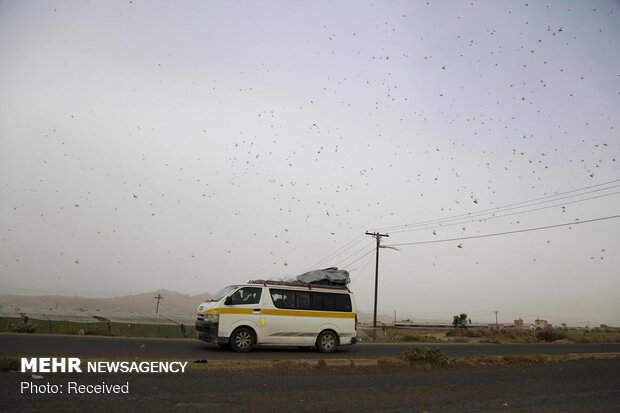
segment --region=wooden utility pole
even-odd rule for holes
[[[498,329],[498,310],[496,310],[494,311],[496,320],[495,326],[496,324],[496,329]]]
[[[377,307],[378,285],[379,258],[379,253],[380,243],[381,237],[389,237],[389,234],[381,234],[377,232],[373,233],[366,232],[365,234],[375,237],[376,241],[376,260],[375,281],[374,304],[373,327],[377,327]]]
[[[158,310],[160,302],[164,297],[162,297],[160,293],[157,294],[159,295],[153,298],[157,299],[156,314],[158,314]]]

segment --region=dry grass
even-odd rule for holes
[[[536,330],[507,328],[498,332],[487,328],[469,328],[464,331],[456,330],[438,330],[387,327],[374,330],[370,328],[358,330],[360,342],[393,342],[434,343],[449,342],[462,343],[491,343],[495,344],[510,343],[534,343],[538,342],[581,343],[597,343],[620,342],[620,330],[595,328],[591,330],[554,328],[543,330]]]
[[[494,366],[501,365],[524,364],[546,364],[555,361],[557,362],[566,360],[564,356],[555,356],[540,354],[531,354],[527,355],[511,355],[489,356],[482,356],[462,357],[455,359],[455,365],[460,366]]]

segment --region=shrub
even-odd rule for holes
[[[28,323],[19,324],[15,325],[12,324],[10,328],[12,332],[17,333],[34,333],[36,329],[36,325],[34,325],[28,322]]]
[[[537,339],[543,341],[548,342],[552,342],[557,340],[566,339],[566,334],[565,332],[552,329],[544,329],[546,330],[539,331],[536,335]]]
[[[551,356],[543,354],[527,354],[525,355],[506,355],[500,356],[504,361],[508,363],[546,363],[552,360]]]
[[[3,356],[1,357],[0,358],[0,371],[19,371],[20,369],[20,362],[18,358],[12,357],[7,357]]]
[[[432,336],[428,336],[408,335],[404,335],[402,336],[396,336],[398,337],[398,341],[405,342],[437,342],[440,341],[436,338]]]
[[[488,338],[480,340],[480,343],[491,344],[500,344],[502,343],[500,339],[496,338]]]
[[[422,341],[422,338],[420,336],[410,335],[402,335],[400,336],[394,336],[395,340],[403,342],[417,342]]]
[[[428,348],[409,346],[401,354],[401,358],[411,363],[427,363],[434,366],[449,366],[453,364],[453,360],[444,354],[437,348]]]

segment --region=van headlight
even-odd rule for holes
[[[214,322],[219,322],[219,314],[204,314],[204,319],[205,321]]]

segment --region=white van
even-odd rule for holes
[[[214,342],[221,346],[228,346],[236,352],[248,352],[256,345],[291,346],[315,346],[319,351],[327,353],[334,351],[337,346],[355,344],[357,335],[356,329],[357,319],[353,294],[346,287],[300,283],[256,280],[243,285],[228,286],[214,295],[211,301],[200,304],[195,325],[195,337],[206,342]]]

